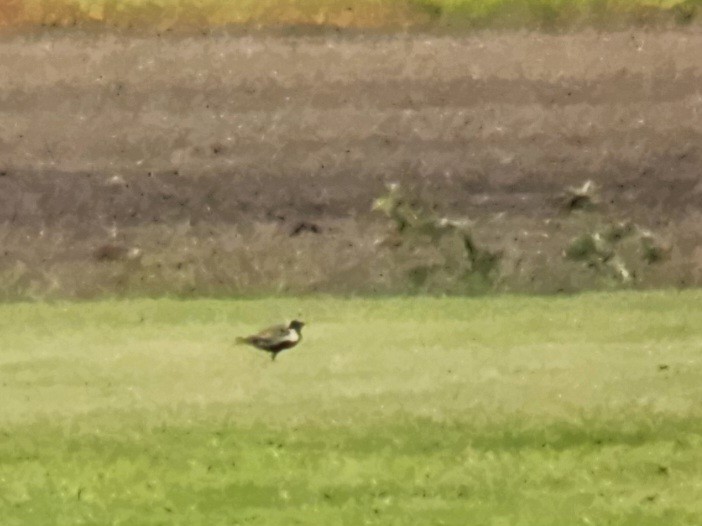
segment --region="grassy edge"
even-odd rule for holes
[[[113,0],[16,0],[0,7],[0,26],[22,29],[37,27],[62,27],[115,28],[131,30],[184,31],[200,31],[221,28],[269,29],[282,27],[379,29],[383,30],[416,29],[462,30],[484,28],[521,28],[555,30],[592,26],[611,27],[626,25],[690,24],[698,20],[702,0],[402,0],[362,0],[351,3],[340,0],[296,0],[284,3],[279,0],[247,1],[224,3],[220,0],[184,1],[165,0],[150,2],[135,0],[120,2]]]

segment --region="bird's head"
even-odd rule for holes
[[[289,329],[296,330],[294,331],[300,332],[300,331],[305,324],[304,322],[297,320],[293,320],[289,325]]]

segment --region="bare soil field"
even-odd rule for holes
[[[495,286],[500,290],[538,292],[574,291],[603,285],[593,270],[563,259],[563,249],[588,224],[627,218],[657,233],[672,247],[665,261],[639,269],[636,283],[641,286],[696,286],[702,279],[702,31],[690,29],[550,34],[527,32],[481,32],[464,36],[330,32],[315,34],[211,34],[199,37],[139,37],[65,30],[1,37],[0,52],[0,291],[2,297],[87,297],[104,294],[229,294],[281,292],[399,292],[407,289],[398,255],[382,241],[387,219],[370,208],[389,182],[397,182],[435,206],[438,214],[472,220],[477,241],[502,253],[502,276]],[[601,185],[603,202],[598,216],[585,220],[564,214],[556,197],[566,188],[590,179]],[[448,279],[428,286],[428,291],[461,291]]]

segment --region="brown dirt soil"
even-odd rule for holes
[[[638,270],[639,286],[702,285],[702,30],[692,28],[669,31],[582,32],[560,35],[523,32],[482,32],[466,36],[330,34],[306,36],[223,34],[196,37],[142,38],[72,31],[1,37],[0,55],[0,297],[89,297],[102,294],[224,294],[321,291],[396,292],[408,289],[403,270],[410,256],[382,243],[386,220],[369,209],[389,181],[397,181],[435,205],[439,214],[474,220],[477,241],[503,253],[503,271],[496,287],[501,290],[549,292],[602,286],[594,271],[563,259],[562,252],[570,237],[605,218],[630,219],[660,234],[673,248],[667,261]],[[572,218],[559,209],[557,195],[567,186],[591,179],[603,185],[600,215]],[[433,292],[471,292],[447,277],[425,287]]]

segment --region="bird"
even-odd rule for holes
[[[298,320],[293,320],[287,325],[278,325],[267,328],[254,335],[243,337],[237,337],[236,343],[250,345],[258,349],[271,353],[271,360],[274,361],[280,352],[296,346],[302,339],[301,330],[305,323]]]

